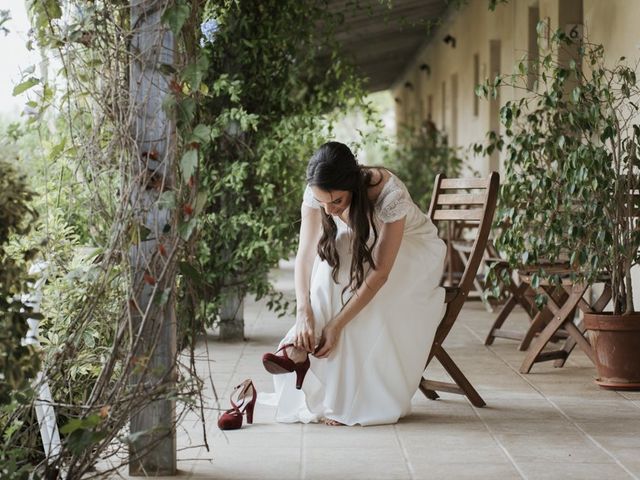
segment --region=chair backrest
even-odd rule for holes
[[[441,342],[448,333],[464,303],[475,278],[485,251],[493,220],[497,200],[499,184],[499,176],[498,172],[491,172],[487,178],[446,178],[444,174],[439,174],[436,178],[429,212],[429,216],[434,223],[443,222],[450,222],[450,226],[461,223],[477,225],[471,251],[463,274],[458,285],[454,288],[455,293],[451,301],[447,303],[447,310],[436,336],[436,342]]]

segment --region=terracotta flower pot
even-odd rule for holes
[[[584,315],[585,326],[589,331],[590,340],[595,353],[596,365],[599,377],[596,381],[601,387],[617,390],[640,390],[640,313],[635,313],[625,316],[608,313],[589,313]]]

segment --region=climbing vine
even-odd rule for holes
[[[84,478],[107,476],[129,462],[128,451],[142,432],[129,431],[130,415],[159,400],[178,400],[179,407],[175,427],[190,409],[203,419],[216,415],[206,410],[213,400],[203,398],[203,380],[195,368],[195,344],[205,324],[214,323],[225,288],[235,286],[259,296],[270,295],[272,308],[286,308],[268,282],[268,270],[294,250],[305,162],[311,151],[331,133],[330,112],[363,104],[361,83],[340,54],[333,32],[341,19],[331,14],[325,1],[255,2],[162,0],[153,4],[162,11],[162,28],[174,35],[173,61],[157,65],[166,85],[162,98],[162,113],[175,120],[176,129],[167,138],[167,150],[139,149],[136,134],[138,99],[131,95],[131,65],[140,58],[134,41],[141,26],[132,20],[130,3],[122,0],[32,0],[28,2],[33,28],[32,47],[47,53],[45,65],[28,67],[14,94],[29,93],[29,115],[20,126],[13,125],[8,143],[30,138],[38,147],[18,152],[18,162],[33,166],[35,199],[28,199],[41,216],[31,231],[12,238],[14,255],[38,252],[37,260],[45,265],[39,350],[43,376],[50,387],[62,440],[61,451],[47,459],[40,442],[32,392],[0,412],[0,437],[3,443],[1,478],[47,477]],[[177,301],[179,351],[173,360],[175,376],[157,378],[150,366],[152,357],[136,347],[143,343],[152,353],[157,330],[143,331],[142,326]],[[137,277],[131,255],[150,246],[143,276]],[[146,220],[153,211],[167,217],[160,231]],[[146,308],[138,301],[141,291],[147,291],[150,299]],[[204,427],[200,442],[208,445]]]

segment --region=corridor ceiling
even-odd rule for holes
[[[388,89],[401,74],[409,63],[416,55],[420,47],[429,37],[429,27],[444,15],[451,0],[329,0],[329,6],[334,13],[341,13],[344,17],[344,23],[339,27],[338,38],[348,55],[352,56],[360,72],[369,79],[367,89],[372,92]]]

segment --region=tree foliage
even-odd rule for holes
[[[268,272],[279,260],[292,254],[296,245],[301,194],[304,183],[304,167],[312,151],[326,138],[328,125],[322,117],[333,110],[358,105],[366,107],[358,78],[341,56],[333,32],[340,22],[323,1],[283,2],[273,0],[259,3],[208,1],[202,19],[204,29],[215,24],[215,33],[205,33],[198,43],[204,47],[184,72],[176,96],[176,107],[184,125],[191,129],[189,136],[198,146],[199,165],[192,181],[197,182],[201,194],[194,207],[201,215],[191,257],[183,268],[186,290],[201,319],[208,324],[215,320],[220,303],[229,287],[270,297],[269,305],[283,313],[286,305],[268,282]],[[193,162],[183,156],[183,176],[187,182],[195,171]]]
[[[21,301],[21,296],[27,292],[27,273],[28,263],[35,251],[27,251],[16,257],[11,256],[8,250],[9,243],[13,236],[27,234],[35,217],[35,213],[30,206],[32,195],[27,186],[26,179],[4,160],[0,160],[0,406],[9,403],[15,393],[28,388],[30,382],[35,376],[39,362],[37,356],[31,347],[21,345],[21,341],[27,336],[27,318],[37,316]]]
[[[163,29],[176,37],[173,65],[157,65],[168,84],[162,100],[164,110],[175,118],[178,127],[170,154],[178,159],[162,181],[148,171],[159,157],[155,151],[137,152],[134,135],[136,115],[130,89],[130,66],[136,54],[130,42],[139,27],[131,24],[129,1],[35,0],[29,2],[33,31],[32,43],[54,60],[42,67],[26,67],[15,94],[29,93],[29,116],[22,126],[11,125],[9,149],[26,137],[36,140],[35,149],[20,152],[19,162],[29,163],[38,197],[30,201],[42,220],[14,246],[14,254],[36,248],[48,267],[43,289],[41,347],[42,368],[50,384],[63,442],[62,454],[49,465],[44,460],[33,415],[33,396],[0,412],[0,433],[12,457],[3,458],[12,473],[6,478],[53,475],[59,467],[69,479],[105,475],[128,461],[121,455],[136,437],[127,430],[130,412],[140,410],[156,400],[170,398],[182,401],[177,420],[189,409],[203,414],[202,382],[195,371],[194,343],[205,321],[214,319],[223,287],[234,283],[260,295],[271,294],[274,308],[282,305],[267,281],[267,272],[277,261],[291,253],[296,241],[296,226],[307,157],[330,130],[324,116],[334,109],[361,102],[360,82],[340,56],[333,38],[334,21],[325,2],[188,2],[184,0],[153,2],[162,12]],[[131,319],[135,311],[143,319],[178,293],[175,288],[158,289],[159,279],[147,274],[143,279],[153,292],[150,310],[140,311],[135,301],[135,285],[129,253],[150,239],[159,240],[150,257],[154,262],[175,262],[179,268],[178,282],[185,302],[179,318],[182,353],[190,360],[174,359],[178,383],[149,382],[149,357],[136,354],[142,333]],[[168,215],[167,232],[150,231],[142,220],[150,208],[135,199],[141,187],[157,193],[154,202]],[[218,28],[200,31],[201,23],[215,19]],[[139,171],[141,155],[147,162],[147,170]],[[107,471],[92,468],[112,462]]]

